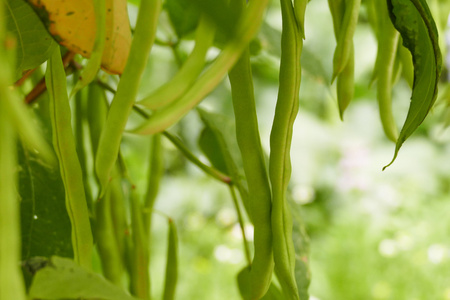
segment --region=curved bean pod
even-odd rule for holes
[[[386,2],[380,1],[378,8],[378,13],[380,18],[379,22],[378,48],[376,64],[376,69],[378,81],[377,86],[377,97],[379,108],[380,117],[385,134],[392,141],[396,142],[398,137],[398,129],[393,116],[392,107],[392,94],[391,96],[394,72],[394,68],[399,38],[399,34],[392,24],[389,17]]]
[[[59,48],[54,51],[48,63],[45,77],[50,100],[50,112],[53,135],[53,143],[56,154],[60,163],[60,170],[66,193],[66,207],[72,226],[72,240],[75,259],[80,265],[90,269],[91,267],[91,258],[93,247],[93,241],[86,198],[85,194],[81,167],[77,156],[76,147],[71,125],[71,115],[66,85],[66,77]]]
[[[131,283],[131,292],[142,300],[150,300],[150,285],[149,262],[150,262],[148,237],[145,231],[141,203],[134,186],[132,186],[130,193],[132,240],[133,240],[132,259],[132,264],[130,277]]]
[[[169,228],[168,235],[168,242],[166,270],[164,290],[163,296],[163,300],[171,300],[175,299],[175,290],[178,277],[178,242],[177,231],[176,226],[173,220],[169,218],[168,221]]]
[[[162,146],[161,139],[161,134],[156,134],[151,137],[150,153],[148,169],[149,171],[147,185],[147,190],[145,198],[144,208],[148,213],[144,217],[144,227],[148,235],[152,234],[151,233],[151,229],[152,211],[159,191],[161,179],[163,175],[164,171],[164,159]]]
[[[361,0],[345,0],[345,10],[343,18],[341,24],[341,28],[339,31],[339,35],[337,40],[337,44],[333,59],[333,71],[332,82],[338,74],[342,72],[346,65],[350,56],[351,51],[353,43],[353,36],[356,26],[358,18]]]
[[[254,226],[254,258],[251,266],[245,268],[239,273],[238,280],[240,292],[244,299],[260,299],[267,291],[270,285],[274,266],[273,262],[271,222],[271,192],[260,139],[254,96],[249,50],[247,49],[229,73],[236,124],[236,136],[242,157],[248,188],[248,211]]]
[[[341,73],[337,77],[336,87],[337,91],[337,97],[340,116],[341,120],[343,119],[344,112],[350,103],[354,96],[354,48],[352,43],[352,48],[350,54],[347,64]]]
[[[100,198],[104,194],[113,167],[117,159],[122,135],[129,115],[133,107],[142,75],[148,59],[148,55],[155,39],[157,25],[159,13],[161,9],[161,0],[150,0],[141,2],[134,37],[132,43],[128,60],[120,81],[109,111],[105,126],[100,137],[98,149],[96,154],[95,165],[96,174],[100,184]]]
[[[292,237],[292,219],[286,199],[286,194],[291,172],[290,151],[293,129],[293,124],[299,108],[299,93],[301,78],[301,71],[300,60],[303,43],[298,28],[295,23],[293,8],[290,0],[281,0],[282,18],[282,32],[281,45],[282,49],[278,98],[277,102],[270,140],[270,154],[269,169],[270,181],[272,185],[272,211],[271,216],[273,240],[273,250],[276,273],[287,299],[299,299],[299,296],[295,279],[295,252]]]
[[[91,82],[95,77],[100,67],[102,61],[103,51],[105,46],[106,30],[106,0],[97,0],[93,1],[96,27],[96,36],[90,59],[80,76],[78,81],[72,90],[69,97],[70,98],[76,93]],[[112,0],[107,0],[111,6]]]
[[[3,96],[0,102],[0,174],[2,174],[0,182],[0,209],[2,213],[0,220],[0,299],[13,299],[24,300],[26,299],[24,283],[19,265],[21,252],[20,231],[20,217],[19,198],[16,194],[16,177],[12,174],[16,174],[17,163],[16,156],[16,136],[13,129],[9,115],[7,114],[3,104]],[[0,82],[0,96],[8,92],[8,87]]]
[[[337,81],[336,85],[338,106],[341,120],[343,119],[343,115],[345,110],[353,98],[354,94],[354,46],[352,41],[349,58],[344,68],[341,73],[337,75]],[[337,41],[340,34],[345,10],[345,4],[344,0],[328,0],[328,2],[333,21],[335,36]]]
[[[3,1],[0,5],[0,64],[2,67],[0,71],[0,175],[0,209],[1,213],[0,224],[0,299],[12,299],[23,300],[27,299],[21,270],[19,264],[21,257],[21,243],[19,198],[16,192],[17,159],[16,154],[17,134],[15,131],[17,127],[12,118],[10,111],[7,107],[9,103],[13,101],[22,104],[19,99],[11,99],[10,95],[11,93],[9,86],[12,82],[12,69],[10,66],[11,62],[8,56],[5,40],[5,32],[3,14]]]
[[[305,12],[308,1],[299,0],[295,0],[293,1],[294,5],[294,12],[296,20],[301,36],[303,39],[305,38],[304,25]]]
[[[136,103],[151,109],[157,109],[171,103],[183,95],[197,78],[203,69],[205,62],[206,54],[208,50],[213,43],[215,30],[214,26],[205,15],[200,19],[196,35],[195,46],[192,52],[175,76],[168,82],[160,87],[150,95],[139,101]]]

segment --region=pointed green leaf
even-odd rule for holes
[[[137,300],[137,298],[131,296],[123,290],[108,281],[99,275],[88,271],[78,265],[70,259],[54,256],[43,269],[38,270],[33,280],[29,293],[31,299],[46,299],[50,300],[57,299],[81,299],[122,300]]]
[[[16,79],[21,76],[22,71],[35,68],[47,60],[55,49],[57,45],[44,26],[32,8],[23,0],[9,0],[4,1],[6,5],[5,14],[6,24],[7,30],[15,36],[17,41],[17,57],[15,73]]]
[[[425,0],[388,0],[388,7],[391,19],[395,27],[400,33],[403,39],[403,45],[412,53],[414,68],[414,81],[410,107],[404,124],[397,141],[394,157],[390,164],[384,167],[383,169],[392,164],[396,157],[400,148],[404,142],[417,128],[423,121],[435,102],[437,96],[438,82],[441,68],[442,60],[438,42],[438,34],[436,26],[430,11]]]

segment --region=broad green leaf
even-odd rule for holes
[[[223,115],[208,112],[202,109],[198,109],[201,119],[205,126],[204,132],[200,135],[199,144],[201,149],[211,162],[213,166],[222,172],[231,176],[234,181],[240,181],[244,176],[242,164],[242,160],[235,136],[235,127],[232,120]]]
[[[194,31],[197,26],[198,21],[200,16],[200,12],[197,6],[192,1],[178,0],[166,0],[164,3],[164,8],[167,12],[170,20],[178,37],[178,38],[182,38]]]
[[[19,164],[18,181],[18,189],[21,201],[21,220],[22,242],[22,259],[26,260],[32,257],[39,256],[50,257],[54,255],[72,257],[73,255],[71,236],[71,227],[65,206],[65,190],[58,169],[47,164],[36,154],[19,144],[18,151],[18,160]]]
[[[17,80],[20,77],[23,71],[37,67],[48,59],[51,53],[55,50],[57,45],[31,7],[24,0],[7,0],[3,2],[6,4],[5,14],[5,18],[7,30],[16,37],[17,43],[16,63],[15,76]]]
[[[410,107],[404,124],[396,144],[395,153],[391,162],[386,166],[383,169],[392,164],[397,156],[399,150],[404,142],[417,128],[423,121],[435,102],[437,95],[438,84],[442,61],[441,55],[438,43],[438,32],[432,16],[425,0],[388,0],[388,7],[391,19],[395,27],[400,33],[403,39],[403,45],[412,53],[414,68],[414,80]]]
[[[290,200],[289,205],[291,210],[293,221],[293,232],[292,237],[294,242],[295,254],[295,276],[300,299],[309,299],[308,287],[309,287],[311,279],[311,275],[309,267],[309,238],[306,232],[302,218],[300,213],[300,209],[299,205]]]
[[[225,174],[229,174],[230,172],[227,167],[225,160],[225,154],[223,149],[221,148],[220,143],[217,138],[213,131],[209,127],[205,127],[202,131],[199,138],[199,145],[202,151],[206,156],[211,163],[216,169]]]
[[[48,262],[46,266],[36,272],[29,293],[30,299],[45,299],[49,300],[58,299],[79,299],[118,300],[137,300],[137,298],[131,296],[120,288],[114,285],[99,275],[88,271],[75,263],[73,260],[56,256],[53,256]]]
[[[216,26],[219,32],[223,35],[225,39],[232,37],[235,32],[236,26],[241,15],[241,10],[238,8],[232,7],[239,1],[235,2],[231,1],[231,2],[224,0],[217,0],[213,1],[207,0],[191,0],[190,2],[194,3],[198,10],[205,14]]]
[[[274,28],[265,22],[261,25],[260,31],[257,36],[263,46],[263,49],[267,50],[269,53],[277,57],[281,57],[281,47],[280,43],[281,37],[281,31]]]
[[[37,154],[22,142],[18,147],[18,191],[21,201],[22,260],[27,260],[31,257],[39,256],[48,257],[55,255],[72,257],[73,253],[71,237],[71,227],[65,204],[65,193],[57,163],[50,164],[41,159],[41,155]],[[38,104],[30,114],[35,119],[32,126],[39,127],[46,142],[50,144],[52,137],[48,106],[49,102],[48,94],[44,94],[40,99]],[[30,273],[24,272],[27,287],[31,282]],[[54,157],[53,149],[51,153]]]
[[[197,109],[201,119],[205,126],[205,128],[199,139],[199,146],[214,167],[231,177],[243,199],[243,203],[248,212],[247,193],[247,185],[245,181],[245,177],[243,167],[242,160],[236,138],[234,122],[230,119],[223,115],[208,112],[202,109]]]

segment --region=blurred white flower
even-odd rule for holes
[[[242,240],[242,231],[240,226],[237,222],[233,227],[231,231],[231,236],[237,240]],[[244,225],[244,230],[247,241],[249,242],[253,241],[254,232],[254,228],[253,225],[249,224],[250,225]]]
[[[296,185],[293,190],[293,191],[292,195],[295,202],[299,204],[306,204],[310,203],[314,201],[315,192],[313,188],[309,186],[303,185]]]
[[[378,247],[378,250],[381,255],[385,257],[391,257],[395,256],[398,252],[398,247],[396,241],[391,239],[385,239],[381,241]]]
[[[223,208],[217,213],[216,218],[216,222],[221,225],[224,226],[229,226],[236,222],[237,221],[236,212],[234,209],[230,208]]]
[[[217,245],[214,251],[214,255],[216,259],[220,262],[224,262],[234,264],[239,264],[242,262],[243,258],[243,254],[241,250],[237,249],[231,249],[224,245]]]
[[[429,245],[427,253],[429,261],[434,264],[438,264],[442,262],[445,258],[448,251],[448,249],[443,245],[438,244],[434,244],[430,246]]]

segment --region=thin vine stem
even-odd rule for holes
[[[245,228],[241,209],[239,205],[238,199],[233,185],[229,186],[230,191],[237,214],[238,220],[240,226],[243,239],[243,244],[248,266],[252,266],[252,261],[251,254],[245,232]]]

